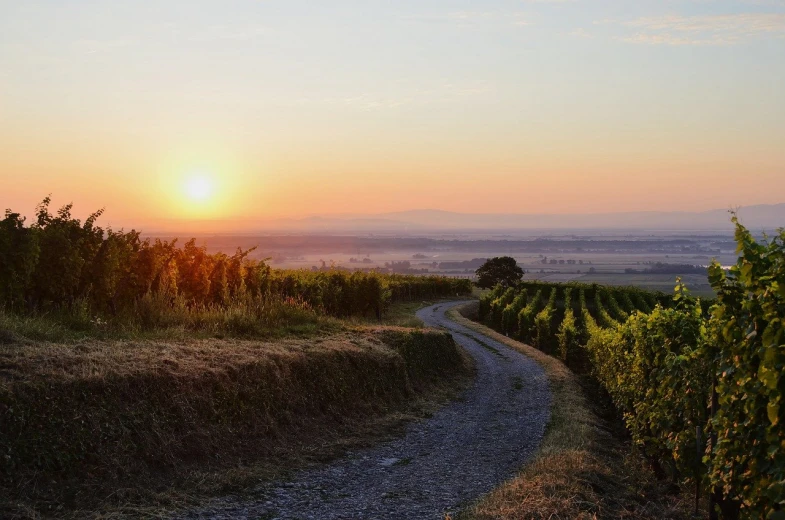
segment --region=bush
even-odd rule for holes
[[[579,351],[581,347],[580,339],[580,335],[572,306],[572,288],[565,288],[564,305],[564,317],[560,325],[557,333],[558,349],[557,353],[559,358],[570,368],[575,369],[576,364],[579,359]]]
[[[717,436],[716,446],[708,458],[711,482],[729,497],[739,502],[746,518],[785,519],[785,230],[780,229],[777,236],[767,242],[758,243],[734,216],[739,259],[727,274],[716,261],[710,268],[710,282],[718,295],[717,303],[712,309],[709,325],[711,340],[707,345],[706,356],[715,367],[717,402],[717,412],[712,421],[712,427]]]
[[[575,319],[565,294],[565,316],[559,328],[559,356],[570,361],[570,352],[584,341],[591,360],[592,370],[623,415],[634,441],[661,471],[677,481],[708,483],[713,487],[713,497],[726,518],[785,519],[785,311],[785,230],[780,229],[776,236],[759,244],[734,216],[739,259],[727,273],[716,261],[709,269],[711,284],[718,296],[715,305],[691,298],[679,280],[673,298],[634,289],[602,288],[569,283],[566,289],[578,289],[584,333],[575,326]],[[533,310],[540,297],[539,292],[519,314],[520,335],[527,341],[531,336]],[[536,316],[535,338],[538,344],[547,336],[548,306]],[[524,281],[522,288],[541,291],[554,285]],[[705,445],[705,456],[699,457],[696,451],[696,429]]]
[[[617,408],[623,415],[634,442],[641,447],[651,460],[667,470],[672,479],[702,480],[706,470],[696,458],[696,427],[706,432],[708,417],[707,407],[710,385],[710,367],[702,350],[705,344],[703,318],[699,303],[684,296],[684,288],[679,286],[679,305],[668,310],[658,306],[650,315],[636,314],[624,323],[612,329],[602,329],[593,333],[587,346],[590,353],[595,374],[611,396]]]
[[[491,311],[491,303],[502,294],[506,289],[500,285],[497,285],[487,294],[480,298],[478,310],[478,318],[484,322],[488,320],[488,317]]]
[[[520,312],[518,316],[518,336],[523,341],[531,341],[533,336],[533,330],[534,318],[541,304],[542,293],[542,289],[538,289],[534,296],[524,308]]]
[[[491,302],[490,311],[488,315],[488,319],[492,326],[496,328],[502,327],[503,312],[510,303],[512,302],[516,295],[516,290],[511,287],[505,290],[500,296]]]
[[[716,261],[710,268],[710,282],[718,295],[717,302],[706,317],[701,302],[688,298],[682,283],[677,284],[674,308],[667,309],[657,304],[649,316],[637,312],[624,323],[611,329],[593,328],[588,344],[596,374],[622,412],[634,439],[651,458],[671,470],[672,477],[684,480],[708,480],[714,489],[715,499],[726,518],[785,518],[785,427],[785,408],[782,404],[785,393],[785,350],[783,346],[785,311],[785,232],[764,243],[758,243],[734,217],[740,260],[726,273]],[[695,428],[711,432],[711,440],[701,461],[695,455]],[[709,418],[709,404],[717,411]]]
[[[121,322],[125,326],[156,327],[182,326],[188,328],[231,307],[232,323],[229,329],[250,330],[254,327],[237,317],[243,313],[269,323],[277,321],[259,315],[259,309],[281,309],[281,302],[290,307],[304,306],[312,312],[336,317],[359,316],[381,316],[391,303],[471,294],[470,280],[433,276],[385,275],[373,272],[273,270],[265,262],[248,258],[253,250],[238,250],[231,256],[222,253],[210,254],[192,238],[179,248],[176,241],[141,240],[140,233],[106,230],[95,225],[102,211],[95,212],[84,223],[72,217],[70,204],[53,215],[49,212],[50,199],[46,198],[38,207],[36,220],[29,228],[18,214],[8,211],[0,224],[0,305],[11,311],[38,314],[54,312],[68,318],[75,329],[86,330],[94,320]],[[121,321],[133,317],[133,324]]]
[[[534,323],[534,346],[546,353],[552,353],[554,340],[553,327],[553,321],[555,313],[555,304],[558,288],[553,286],[550,293],[549,299],[545,307],[535,316]]]
[[[517,319],[519,312],[527,305],[527,293],[526,289],[521,289],[510,304],[505,307],[502,316],[502,331],[508,335],[515,335],[517,332],[517,328],[518,324]]]

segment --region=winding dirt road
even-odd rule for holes
[[[249,519],[361,519],[370,518],[421,519],[443,519],[446,512],[453,513],[474,501],[513,475],[531,456],[538,446],[549,418],[550,396],[547,379],[541,367],[532,360],[496,341],[449,320],[445,315],[446,310],[464,302],[452,302],[422,309],[416,315],[428,325],[449,330],[457,341],[476,360],[477,372],[475,383],[453,402],[443,407],[430,418],[410,424],[403,437],[371,448],[358,451],[324,466],[299,472],[292,481],[266,485],[254,491],[252,500],[220,499],[203,509],[182,515],[178,518]]]

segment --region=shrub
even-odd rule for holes
[[[527,293],[526,289],[521,289],[510,304],[507,305],[503,311],[502,318],[502,331],[508,335],[514,335],[517,331],[518,324],[517,319],[519,312],[527,305]]]
[[[247,330],[253,328],[237,316],[244,313],[258,317],[258,309],[280,308],[279,302],[296,301],[317,313],[340,317],[364,315],[380,317],[392,302],[464,295],[471,293],[470,280],[435,276],[386,275],[373,272],[273,270],[263,261],[249,259],[253,249],[236,251],[232,256],[222,253],[210,254],[192,238],[179,248],[176,241],[142,240],[139,233],[105,230],[95,225],[103,211],[94,212],[83,223],[71,216],[71,205],[64,206],[53,216],[49,211],[50,198],[46,198],[36,209],[37,220],[29,227],[18,214],[8,211],[0,224],[0,306],[16,312],[39,313],[56,312],[69,318],[75,328],[86,329],[95,317],[120,322],[122,317],[133,317],[134,323],[123,326],[164,327],[177,325],[189,328],[209,314],[219,314],[219,308],[232,309],[232,328]]]
[[[534,323],[534,346],[540,350],[547,353],[551,353],[555,337],[553,333],[553,321],[556,309],[555,306],[558,288],[553,286],[550,293],[549,299],[545,307],[535,316]]]

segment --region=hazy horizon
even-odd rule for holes
[[[141,230],[145,235],[164,235],[171,236],[215,234],[228,235],[245,235],[277,233],[318,234],[343,233],[354,234],[379,233],[383,234],[435,236],[444,233],[496,234],[512,232],[520,236],[534,236],[552,233],[577,233],[597,231],[616,232],[632,231],[649,232],[703,232],[732,234],[731,211],[735,211],[741,222],[754,232],[775,232],[785,221],[785,203],[731,208],[721,208],[698,212],[683,211],[661,212],[654,211],[556,214],[453,212],[435,209],[408,210],[396,212],[361,214],[354,213],[314,214],[296,218],[255,219],[251,218],[229,219],[171,219],[139,220],[126,222],[102,218],[98,224],[107,227]],[[78,218],[87,215],[74,212]]]
[[[51,192],[55,208],[72,201],[79,216],[105,206],[104,222],[146,227],[162,223],[302,218],[310,215],[373,214],[428,208],[467,213],[579,214],[639,211],[697,211],[782,202],[785,191],[785,59],[785,2],[733,0],[652,2],[525,0],[395,2],[337,1],[327,5],[293,1],[172,2],[0,1],[0,207],[30,215],[38,201]]]

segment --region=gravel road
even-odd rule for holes
[[[463,302],[452,302],[422,309],[417,314],[428,326],[446,328],[477,362],[476,382],[455,401],[443,407],[431,417],[411,424],[402,438],[367,449],[360,450],[330,464],[298,473],[292,481],[266,485],[252,492],[253,499],[222,498],[200,510],[187,513],[177,518],[248,519],[443,519],[446,512],[453,513],[475,500],[515,474],[537,449],[549,417],[550,395],[547,379],[542,369],[535,362],[502,344],[447,319],[444,311]]]

